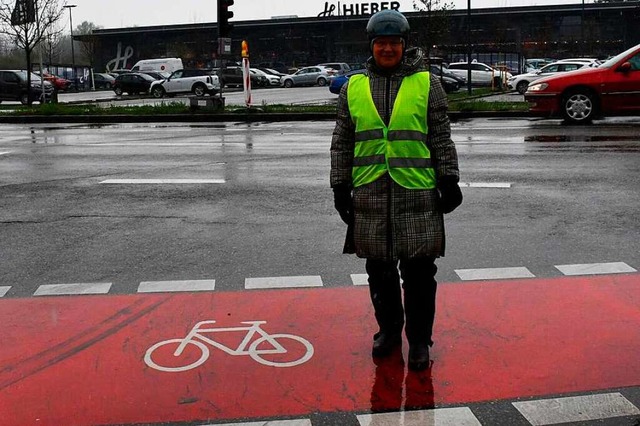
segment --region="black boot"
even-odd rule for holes
[[[379,332],[374,335],[374,340],[372,350],[372,357],[385,357],[390,355],[396,348],[401,346],[401,333]]]
[[[408,369],[415,371],[422,371],[428,368],[430,363],[429,346],[426,344],[419,343],[421,344],[416,344],[410,345],[409,351],[408,362]]]

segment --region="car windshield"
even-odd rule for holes
[[[634,51],[638,49],[638,45],[635,46],[611,58],[600,65],[599,64],[599,68],[610,68],[625,57]]]
[[[39,75],[35,74],[36,73],[31,72],[31,81],[34,82],[38,82],[41,80]],[[18,71],[18,73],[17,73],[22,80],[26,81],[27,79],[27,72],[23,70],[24,71]]]

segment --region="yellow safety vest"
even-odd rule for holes
[[[354,187],[365,185],[375,181],[387,172],[396,183],[408,189],[432,189],[436,187],[436,175],[430,152],[426,144],[428,131],[427,120],[427,109],[430,84],[429,72],[420,72],[404,77],[395,100],[388,128],[377,111],[372,97],[368,75],[354,75],[349,79],[348,96],[348,103],[351,116],[356,126],[354,160],[352,175]]]

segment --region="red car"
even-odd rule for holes
[[[593,118],[605,116],[640,114],[640,44],[608,60],[596,68],[585,68],[540,79],[529,85],[525,95],[525,100],[530,102],[530,111],[548,116],[561,116],[570,123],[589,123]]]
[[[52,83],[57,90],[68,90],[72,83],[71,81],[61,77],[48,73],[44,72],[44,77],[45,81],[48,81]]]

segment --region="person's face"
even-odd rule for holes
[[[383,69],[391,69],[396,67],[401,62],[403,54],[403,41],[401,37],[395,36],[382,36],[374,39],[373,44],[373,58],[378,66]]]

